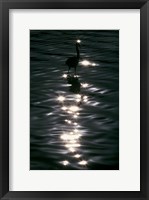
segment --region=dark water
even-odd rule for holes
[[[66,30],[62,31],[35,30],[30,32],[30,128],[30,170],[78,170],[82,169],[93,170],[119,170],[119,31],[93,31],[89,30],[79,31],[70,31]],[[80,62],[77,68],[77,77],[74,76],[74,69],[71,69],[70,75],[67,76],[68,67],[64,64],[67,58],[76,55],[75,43],[77,39],[81,39],[80,57]]]

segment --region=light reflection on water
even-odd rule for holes
[[[80,53],[81,57],[76,76],[75,76],[72,68],[70,75],[67,75],[67,68],[64,64],[67,57],[74,55],[75,51],[74,46],[71,41],[78,31],[33,31],[31,35],[31,94],[31,114],[30,118],[31,122],[31,169],[51,170],[102,169],[118,169],[118,161],[119,136],[118,132],[119,128],[118,116],[119,98],[118,100],[119,80],[118,51],[118,34],[114,32],[109,33],[100,31],[80,31],[78,35],[83,35],[81,43],[83,43],[80,49]]]
[[[87,165],[87,161],[86,160],[77,160],[81,157],[83,159],[83,154],[82,156],[78,153],[81,151],[79,147],[81,146],[81,136],[82,136],[80,132],[76,127],[72,127],[72,130],[68,133],[67,134],[67,130],[62,133],[60,137],[68,151],[69,154],[69,152],[74,153],[70,156],[76,158],[76,164],[85,166]],[[59,96],[58,99],[61,102],[63,102],[61,109],[65,112],[69,114],[69,116],[66,116],[72,120],[69,120],[65,119],[65,123],[66,122],[69,124],[78,125],[77,120],[80,114],[79,111],[80,111],[80,107],[79,106],[81,101],[83,101],[87,100],[87,96],[83,96],[82,94],[74,94],[72,99],[73,99],[74,102],[72,103],[71,101],[71,104],[67,101],[67,105],[64,100],[67,100],[67,98],[66,96]],[[63,77],[68,79],[70,78],[73,80],[77,79],[77,76],[72,76],[65,74],[64,73]],[[71,161],[67,161],[69,160],[65,161],[60,162],[65,166],[71,163]],[[76,105],[74,104],[75,102],[76,104]],[[69,106],[67,106],[68,103]],[[86,84],[88,85],[87,82]]]
[[[87,60],[83,60],[79,62],[81,63],[80,64],[84,66],[95,66],[100,65],[95,63],[94,63]]]

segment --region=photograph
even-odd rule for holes
[[[149,199],[149,175],[148,114],[149,101],[148,86],[148,70],[149,22],[149,0],[133,0],[129,2],[125,0],[120,1],[110,0],[105,1],[97,0],[63,1],[39,0],[13,0],[5,1],[1,0],[0,7],[2,14],[0,18],[1,61],[0,84],[1,107],[0,144],[0,172],[0,199],[27,200],[36,199],[41,200],[64,199],[71,200],[73,196],[74,200],[94,199],[99,200],[108,199],[125,200],[123,199],[136,200],[141,199],[145,200]]]
[[[119,88],[119,30],[30,30],[30,121],[30,170],[119,170]]]

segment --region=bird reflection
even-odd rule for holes
[[[79,93],[80,91],[80,89],[81,85],[79,80],[78,77],[73,76],[69,75],[67,77],[67,83],[70,84],[70,90],[69,88],[70,92],[76,93]]]

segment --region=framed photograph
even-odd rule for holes
[[[74,0],[70,1],[30,0],[10,1],[1,1],[0,7],[1,11],[0,31],[1,51],[0,58],[1,62],[0,73],[1,85],[0,111],[1,147],[0,178],[1,176],[0,195],[1,199],[79,199],[127,199],[149,199],[148,176],[148,128],[147,124],[148,108],[147,82],[148,78],[148,47],[149,35],[148,28],[149,4],[147,0],[140,1],[134,0],[129,2],[124,0],[108,1],[91,1],[84,0],[78,1]]]

